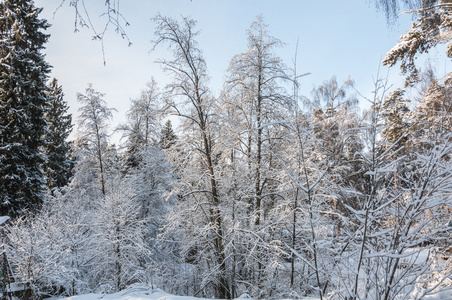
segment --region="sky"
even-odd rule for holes
[[[396,24],[388,25],[384,13],[376,9],[374,3],[368,0],[320,1],[284,0],[126,0],[119,2],[122,14],[130,24],[126,29],[131,45],[110,27],[104,40],[104,53],[101,43],[92,39],[93,31],[89,28],[81,28],[75,34],[75,10],[69,6],[70,0],[35,0],[35,6],[45,8],[39,17],[47,19],[52,26],[47,31],[51,36],[45,50],[47,61],[53,66],[52,77],[56,77],[62,86],[74,120],[78,113],[77,92],[84,92],[88,83],[92,83],[95,90],[106,94],[104,98],[109,107],[115,108],[113,127],[125,121],[125,114],[129,108],[131,99],[137,98],[153,76],[162,90],[170,80],[161,70],[156,60],[163,57],[170,58],[170,54],[164,46],[151,52],[155,24],[151,20],[157,13],[181,20],[181,15],[197,20],[197,28],[201,31],[198,39],[199,47],[203,50],[211,80],[212,91],[218,96],[225,78],[226,70],[233,55],[246,51],[247,47],[246,31],[258,15],[262,15],[271,35],[285,43],[284,47],[274,50],[289,67],[293,65],[298,40],[297,63],[298,74],[307,73],[311,74],[300,79],[301,95],[309,96],[312,89],[335,75],[340,83],[349,77],[354,80],[356,89],[365,96],[370,96],[374,81],[380,69],[380,74],[388,75],[396,87],[404,83],[398,67],[389,69],[380,66],[384,56],[397,42],[401,34],[405,33],[411,27],[411,16],[402,14]],[[85,0],[94,27],[99,31],[105,24],[102,16],[104,0]],[[440,51],[436,50],[429,54],[430,60],[439,73],[445,73],[449,65],[445,64]]]

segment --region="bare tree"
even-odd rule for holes
[[[223,114],[225,120],[232,122],[227,143],[232,151],[233,159],[246,172],[239,172],[236,176],[243,176],[241,180],[246,183],[244,189],[240,190],[242,205],[245,209],[246,214],[242,214],[247,221],[249,238],[243,238],[245,252],[241,254],[246,258],[248,271],[253,283],[260,290],[264,282],[271,280],[273,271],[270,262],[277,254],[271,246],[274,232],[271,226],[271,211],[276,205],[278,196],[275,192],[278,180],[274,176],[276,165],[272,152],[278,152],[278,133],[273,123],[280,118],[289,107],[290,102],[283,87],[288,78],[286,74],[287,69],[283,62],[274,52],[275,48],[283,46],[281,41],[270,35],[262,16],[258,16],[247,31],[248,39],[248,48],[245,52],[235,55],[231,60],[225,85],[222,106],[229,114]],[[271,247],[273,253],[268,252]],[[268,272],[263,271],[268,268]]]
[[[286,68],[281,59],[274,54],[273,49],[282,45],[281,41],[271,36],[268,31],[262,16],[258,16],[247,32],[249,49],[245,52],[234,56],[228,69],[229,75],[226,88],[236,90],[236,104],[244,115],[243,117],[248,123],[246,130],[246,139],[245,143],[248,153],[249,165],[253,168],[254,188],[254,223],[259,227],[262,217],[262,197],[269,180],[262,173],[264,168],[265,144],[270,143],[268,137],[264,137],[265,130],[269,127],[265,124],[272,122],[272,118],[277,118],[277,113],[290,103],[280,83],[288,78],[285,72]]]
[[[201,164],[207,174],[208,186],[208,192],[192,192],[206,196],[209,203],[206,218],[207,223],[212,231],[212,239],[209,243],[213,252],[212,263],[216,271],[216,277],[213,283],[216,297],[223,298],[231,298],[229,284],[226,278],[226,258],[224,248],[224,234],[219,189],[215,169],[213,154],[213,138],[211,133],[212,119],[212,97],[207,86],[208,79],[205,61],[195,39],[198,33],[195,29],[196,22],[184,17],[180,23],[170,18],[159,15],[153,19],[157,26],[155,34],[154,48],[162,44],[167,44],[173,55],[173,60],[158,60],[164,70],[173,77],[173,83],[169,85],[166,102],[167,108],[174,114],[183,118],[190,123],[195,133],[196,150],[201,154],[202,160]]]
[[[103,98],[105,95],[97,91],[96,92],[90,83],[84,94],[78,93],[77,96],[77,100],[83,105],[79,108],[80,114],[78,118],[81,137],[79,142],[83,144],[87,147],[97,162],[100,189],[105,196],[105,167],[104,154],[108,146],[107,141],[108,136],[106,131],[108,127],[108,122],[112,117],[112,109],[107,107]]]
[[[60,9],[67,4],[74,10],[74,31],[77,32],[81,29],[86,28],[92,31],[92,39],[101,42],[104,64],[106,64],[106,59],[104,43],[106,33],[112,30],[118,34],[121,38],[126,40],[130,47],[132,44],[127,33],[126,29],[130,24],[123,14],[120,0],[109,0],[103,1],[103,10],[99,11],[95,11],[88,3],[102,2],[100,1],[87,2],[82,0],[60,0],[60,5],[56,8],[55,13]],[[96,26],[92,18],[93,14],[100,19],[102,19],[101,25]]]

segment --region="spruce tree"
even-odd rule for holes
[[[164,126],[161,131],[161,137],[159,143],[162,148],[163,149],[167,149],[174,145],[176,143],[177,137],[174,132],[171,121],[167,120]]]
[[[0,214],[4,215],[17,216],[27,211],[34,211],[40,207],[45,186],[45,177],[42,170],[42,165],[44,161],[42,150],[43,138],[46,127],[45,113],[47,104],[46,85],[51,66],[46,62],[42,51],[49,36],[42,32],[50,26],[45,19],[39,19],[38,16],[42,9],[34,7],[33,0],[4,0],[0,6],[0,155]]]
[[[49,108],[45,115],[48,123],[48,129],[46,133],[45,144],[44,148],[47,159],[44,168],[44,170],[47,176],[47,185],[49,189],[65,186],[68,182],[73,162],[69,159],[71,148],[67,140],[72,130],[72,116],[67,113],[69,107],[68,106],[66,101],[64,101],[62,87],[58,85],[58,81],[54,78],[49,84],[50,90],[48,93],[49,99]]]
[[[138,167],[142,160],[141,154],[153,148],[153,147],[157,142],[159,124],[158,120],[159,116],[159,104],[160,96],[156,81],[152,78],[150,82],[147,83],[146,89],[142,90],[139,97],[131,101],[131,106],[127,113],[127,123],[117,128],[123,131],[123,137],[127,138],[127,150],[125,154],[125,161],[127,169]]]

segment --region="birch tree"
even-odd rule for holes
[[[265,217],[271,215],[270,211],[276,206],[275,200],[276,180],[274,176],[274,170],[277,166],[272,152],[278,152],[278,134],[272,123],[281,118],[290,103],[283,87],[284,83],[288,79],[285,66],[281,59],[273,51],[282,45],[281,41],[270,35],[262,16],[258,16],[247,31],[248,49],[244,52],[236,55],[232,58],[228,71],[228,76],[225,86],[225,96],[222,107],[227,109],[230,114],[224,117],[234,122],[229,143],[235,160],[240,160],[246,175],[241,180],[247,182],[245,190],[241,191],[243,204],[246,208],[247,215],[243,216],[248,219],[249,230],[255,234],[243,239],[246,244],[243,255],[247,256],[249,272],[253,282],[259,289],[265,280],[269,279],[268,274],[264,275],[263,269],[270,267],[271,263],[266,259],[273,255],[267,252],[272,242],[271,228],[266,225]]]
[[[205,238],[211,252],[208,264],[210,264],[214,275],[205,285],[213,284],[216,298],[230,298],[229,282],[226,278],[226,257],[224,249],[224,238],[223,215],[221,208],[221,200],[215,168],[215,161],[213,155],[214,137],[211,130],[213,118],[212,112],[213,99],[207,86],[208,80],[207,69],[205,61],[195,39],[199,32],[195,28],[196,22],[188,18],[183,18],[181,22],[159,15],[153,19],[156,24],[154,47],[166,44],[174,58],[159,61],[165,71],[172,76],[173,82],[167,87],[166,102],[167,109],[190,124],[194,134],[193,145],[200,159],[199,164],[201,168],[202,180],[199,187],[189,187],[189,191],[184,198],[202,199],[200,204],[193,204],[201,209],[198,213],[206,212],[200,223],[194,225],[197,230],[206,225],[208,229]]]
[[[265,158],[268,162],[267,144],[269,140],[264,135],[266,128],[265,124],[277,117],[276,113],[288,105],[288,99],[284,94],[284,90],[281,85],[281,81],[288,78],[285,72],[286,68],[280,58],[274,54],[274,48],[281,46],[281,42],[270,35],[263,20],[262,16],[258,16],[247,32],[249,49],[245,52],[234,56],[230,64],[227,84],[229,89],[238,89],[237,95],[243,103],[238,105],[242,107],[240,111],[244,114],[243,118],[248,121],[247,136],[244,142],[248,150],[248,157],[254,183],[254,224],[260,226],[262,216],[262,198],[268,180],[263,172]]]
[[[79,108],[80,114],[78,117],[80,138],[79,143],[83,145],[90,154],[96,165],[99,187],[104,196],[106,192],[105,186],[106,178],[106,168],[105,155],[108,145],[107,141],[108,135],[107,130],[108,126],[108,122],[112,117],[112,109],[107,107],[105,100],[103,99],[105,95],[95,90],[91,84],[89,84],[84,94],[80,93],[77,94],[77,99],[82,106]]]

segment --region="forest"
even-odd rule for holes
[[[212,93],[207,65],[197,39],[200,33],[195,20],[185,17],[173,18],[157,14],[152,18],[155,28],[151,49],[167,49],[170,55],[157,61],[171,82],[163,87],[152,77],[137,99],[132,99],[124,123],[112,129],[112,112],[102,91],[95,90],[95,82],[77,94],[78,116],[72,117],[63,91],[42,52],[50,36],[44,32],[51,25],[39,16],[41,9],[31,0],[2,0],[0,10],[0,215],[10,218],[1,225],[1,296],[11,300],[12,286],[22,286],[19,299],[38,299],[96,293],[115,293],[138,283],[173,294],[206,298],[234,299],[244,295],[256,299],[298,299],[311,296],[320,299],[422,299],[452,290],[452,73],[438,74],[431,68],[418,68],[416,58],[431,49],[443,46],[448,60],[452,55],[452,5],[450,0],[425,1],[413,10],[413,26],[386,55],[382,65],[400,69],[406,77],[405,86],[396,86],[381,72],[374,80],[374,89],[370,97],[356,92],[354,79],[327,78],[308,95],[300,95],[300,73],[276,54],[282,42],[270,32],[263,16],[258,16],[246,31],[248,48],[230,58],[222,91]],[[377,1],[390,18],[393,1]],[[111,142],[112,131],[122,133],[121,145]]]

